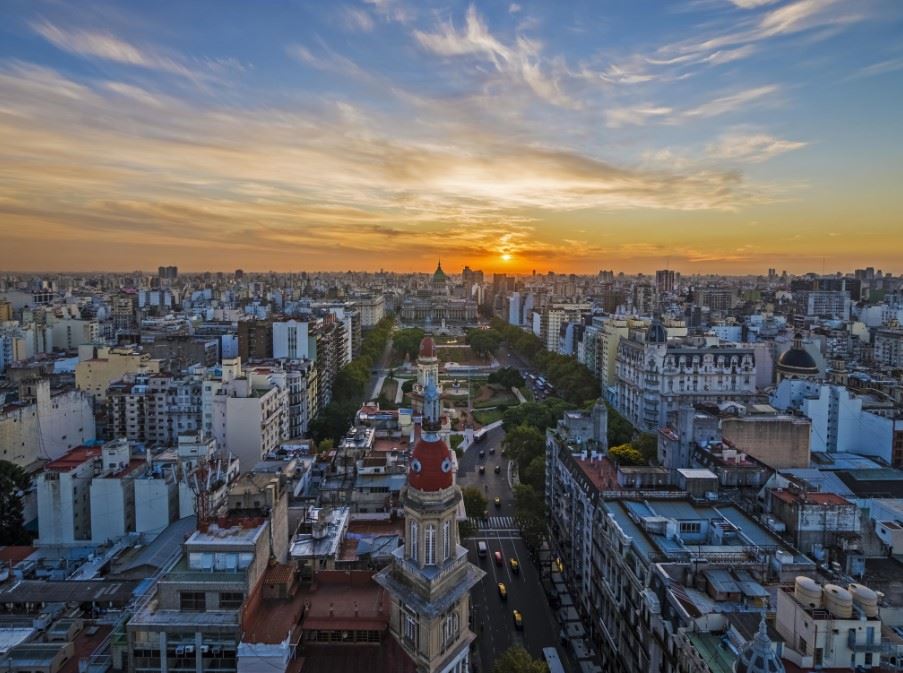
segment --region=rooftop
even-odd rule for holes
[[[849,501],[839,495],[834,493],[814,492],[801,493],[780,489],[772,490],[772,496],[785,503],[789,504],[804,503],[821,506],[837,506],[852,505]]]
[[[45,467],[46,470],[61,472],[68,472],[95,458],[100,457],[103,448],[99,446],[80,446],[72,449],[62,456],[48,463]]]
[[[316,574],[310,588],[298,593],[309,605],[301,623],[303,630],[371,630],[384,631],[388,625],[391,602],[386,591],[373,581],[373,575],[366,571],[321,571]]]

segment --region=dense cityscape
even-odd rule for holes
[[[656,0],[555,2],[548,0],[154,0],[1,0],[0,5],[0,673],[903,673],[903,3],[896,0]]]
[[[653,275],[487,274],[467,267],[452,274],[438,263],[433,274],[182,272],[174,266],[126,274],[6,274],[0,277],[0,441],[4,469],[2,623],[4,662],[14,672],[39,665],[53,671],[402,671],[528,670],[552,657],[561,670],[681,672],[892,668],[902,661],[903,555],[903,278],[869,268],[831,275],[691,276],[664,268]],[[762,656],[766,669],[742,663]]]

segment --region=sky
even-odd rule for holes
[[[644,272],[670,267],[686,274],[833,271],[865,266],[903,273],[903,3],[893,0],[616,0],[440,2],[401,0],[244,2],[236,0],[125,2],[3,0],[0,4],[0,270],[134,270],[174,264],[185,270],[431,270],[441,256],[444,269],[456,273],[464,265],[495,272]]]

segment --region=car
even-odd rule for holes
[[[506,450],[504,449],[503,448],[500,454],[502,457],[506,457]]]
[[[491,447],[489,450],[490,455],[494,455],[496,450],[495,449],[494,447]]]
[[[496,508],[501,508],[502,504],[501,502],[501,498],[497,496],[498,497],[495,497],[494,503]]]
[[[494,470],[495,474],[500,474],[501,470],[501,465],[497,464],[496,466],[495,464]]]
[[[481,476],[485,474],[485,465],[480,465],[479,468],[479,473]]]
[[[498,567],[503,565],[503,559],[501,551],[495,551],[494,553],[494,557],[495,563]]]
[[[523,616],[520,611],[515,609],[512,613],[515,628],[519,630],[523,630],[524,625]]]
[[[482,515],[482,519],[483,521],[487,521],[489,517],[489,511],[485,509]]]
[[[484,450],[480,450],[478,456],[479,454],[479,458],[482,459],[485,457],[485,452]]]
[[[479,541],[477,548],[478,557],[486,557],[488,548],[485,541]]]
[[[515,558],[511,557],[513,558],[509,558],[509,564],[510,568],[513,573],[518,574],[519,572],[519,561]]]
[[[497,586],[499,595],[502,600],[507,600],[507,588],[505,584],[500,581]]]

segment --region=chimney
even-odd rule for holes
[[[332,602],[330,602],[329,607],[329,616],[332,617],[334,616],[334,603]]]

